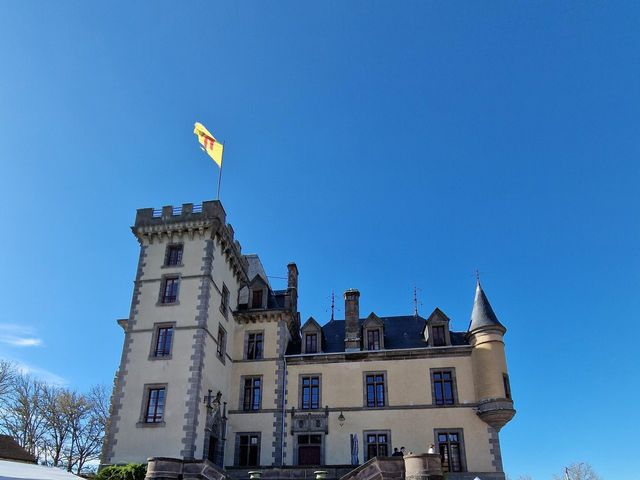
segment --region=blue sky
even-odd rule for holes
[[[327,320],[331,290],[361,289],[361,310],[390,316],[412,312],[412,286],[417,285],[423,314],[439,305],[459,331],[467,328],[474,292],[473,270],[480,269],[485,290],[507,332],[507,351],[517,416],[501,433],[505,469],[515,480],[521,473],[545,480],[571,462],[586,461],[607,478],[632,478],[637,472],[638,397],[640,393],[635,329],[640,283],[638,200],[640,137],[640,7],[637,2],[228,2],[7,2],[0,17],[0,175],[1,271],[0,356],[21,362],[38,375],[81,389],[95,383],[110,384],[118,364],[123,335],[114,320],[128,315],[138,244],[129,231],[136,209],[213,199],[218,174],[191,134],[194,121],[201,121],[227,145],[221,197],[245,252],[259,253],[270,275],[284,277],[286,262],[298,262],[302,316]]]

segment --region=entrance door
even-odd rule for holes
[[[298,465],[321,465],[321,459],[322,435],[298,435]]]
[[[321,465],[321,447],[322,439],[321,435],[298,435],[298,464],[302,466],[307,465]]]

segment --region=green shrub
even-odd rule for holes
[[[99,471],[94,480],[144,480],[146,473],[146,464],[136,464],[132,463],[127,465],[111,466],[107,467]]]

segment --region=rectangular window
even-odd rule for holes
[[[253,291],[252,304],[252,308],[255,309],[262,308],[263,298],[263,290],[255,290]]]
[[[256,411],[260,409],[261,401],[261,377],[248,377],[244,379],[243,402],[243,411]]]
[[[179,277],[168,277],[164,279],[162,284],[161,297],[161,304],[167,304],[176,303],[177,301],[179,282]]]
[[[365,375],[366,383],[366,407],[385,407],[385,379],[383,373],[376,373],[374,374],[369,374]]]
[[[432,373],[433,400],[436,405],[453,405],[455,402],[454,387],[453,372],[450,370],[434,370]]]
[[[163,421],[163,417],[165,402],[165,390],[164,386],[159,388],[152,388],[148,389],[145,415],[144,419],[145,423],[159,423]]]
[[[317,376],[308,376],[302,377],[301,384],[302,382],[301,405],[301,409],[305,410],[312,409],[318,409],[320,406],[320,378]]]
[[[432,327],[433,340],[433,346],[446,346],[445,327],[441,325]]]
[[[229,296],[230,294],[228,288],[223,284],[221,299],[220,310],[224,317],[227,318],[229,306]]]
[[[263,333],[248,333],[246,359],[263,359]]]
[[[318,349],[317,348],[317,334],[313,333],[315,334],[305,334],[305,353],[317,353]]]
[[[226,333],[222,327],[219,327],[218,335],[217,340],[217,353],[218,357],[224,361],[224,358],[226,350]]]
[[[380,330],[367,330],[367,350],[380,350]]]
[[[375,457],[384,457],[389,456],[389,434],[385,432],[365,432],[366,448],[366,455],[365,462]]]
[[[238,441],[237,466],[259,466],[259,459],[260,437],[258,434],[238,434]]]
[[[163,357],[171,355],[171,348],[173,332],[173,327],[160,327],[157,331],[156,343],[154,351],[154,357]]]
[[[167,251],[165,259],[165,266],[177,266],[182,264],[183,249],[183,245],[170,245],[167,247]]]
[[[511,394],[509,378],[507,374],[503,374],[503,379],[505,395],[505,398],[510,399],[511,399]]]
[[[462,455],[462,449],[461,434],[457,432],[447,432],[439,431],[437,434],[438,448],[441,458],[441,463],[443,472],[463,472]]]

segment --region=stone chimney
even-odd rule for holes
[[[360,292],[356,289],[349,289],[344,293],[345,305],[345,352],[361,351],[360,331],[359,322],[359,302]]]
[[[294,312],[298,311],[297,310],[298,284],[298,271],[297,267],[295,263],[289,263],[287,266],[288,271],[287,302],[287,307]]]

